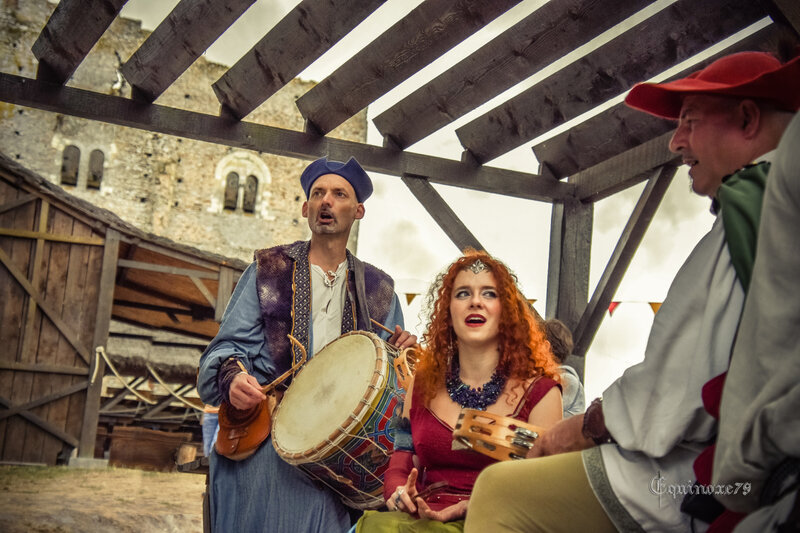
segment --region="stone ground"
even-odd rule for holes
[[[160,473],[121,468],[87,469],[61,467],[0,466],[0,530],[6,533],[29,532],[61,533],[107,531],[120,532],[202,532],[202,496],[205,484],[205,475],[182,473]]]

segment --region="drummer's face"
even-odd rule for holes
[[[314,181],[310,190],[308,200],[302,205],[302,215],[308,219],[309,227],[314,234],[336,234],[349,232],[354,220],[363,218],[364,212],[364,204],[358,202],[356,194],[351,184],[341,176],[334,174],[325,174]]]
[[[482,345],[486,348],[496,348],[501,311],[501,304],[494,275],[490,271],[486,270],[476,274],[468,270],[463,270],[456,276],[450,304],[450,312],[454,330],[460,346],[469,345],[477,347]]]

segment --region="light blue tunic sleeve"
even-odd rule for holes
[[[395,292],[394,297],[385,321],[384,326],[390,330],[394,331],[395,325],[399,325],[405,330],[404,322],[404,318],[399,299]],[[379,328],[376,328],[376,333],[385,341],[391,335]]]
[[[249,265],[238,282],[223,316],[219,332],[207,347],[200,359],[198,379],[198,392],[204,402],[211,405],[219,405],[222,400],[217,384],[217,373],[222,363],[230,357],[239,357],[247,370],[263,384],[269,382],[276,370],[265,341],[264,327],[256,287],[256,267],[255,262]]]

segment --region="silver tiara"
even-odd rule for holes
[[[488,266],[480,259],[476,259],[468,268],[472,273],[476,275],[484,271],[490,270]]]

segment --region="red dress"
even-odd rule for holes
[[[447,486],[433,492],[425,499],[432,510],[439,510],[454,504],[461,500],[468,499],[478,475],[482,469],[495,462],[495,459],[471,450],[451,450],[453,428],[435,416],[424,404],[420,395],[415,390],[410,415],[411,431],[417,462],[413,461],[411,452],[398,451],[394,453],[384,479],[384,497],[388,499],[397,487],[405,484],[411,468],[416,466],[419,472],[416,489],[421,492],[431,485],[438,482],[446,482]],[[522,406],[513,418],[527,422],[531,410],[557,383],[549,378],[540,378],[530,388]],[[512,417],[513,411],[505,416]]]

